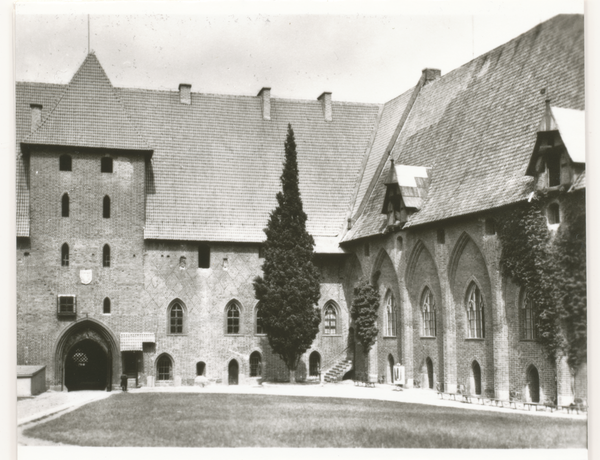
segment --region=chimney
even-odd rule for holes
[[[38,104],[32,104],[30,105],[31,111],[31,132],[35,131],[39,126],[41,123],[41,113],[43,106]]]
[[[331,96],[332,92],[323,92],[317,99],[321,101],[324,115],[325,121],[332,121],[332,115]]]
[[[180,102],[183,104],[191,105],[191,84],[181,83],[179,86]]]
[[[436,69],[427,68],[422,70],[422,77],[424,81],[424,85],[425,85],[440,78],[441,76],[441,70],[437,69]]]
[[[270,95],[271,87],[263,87],[259,92],[257,96],[261,98],[262,108],[262,112],[263,120],[271,120],[270,113]]]

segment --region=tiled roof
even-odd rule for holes
[[[392,152],[396,164],[433,167],[428,197],[420,211],[412,215],[407,226],[429,223],[497,207],[525,199],[532,188],[531,178],[525,176],[525,171],[536,140],[536,131],[544,112],[545,99],[549,93],[553,106],[584,110],[584,77],[583,16],[562,15],[551,19],[509,42],[451,72],[422,88]],[[344,237],[345,241],[381,233],[386,224],[386,216],[380,213],[385,194],[384,181],[390,168],[387,162],[363,212],[350,232]],[[546,96],[540,93],[546,87]]]
[[[380,108],[379,104],[332,102],[333,121],[325,121],[321,101],[271,99],[271,121],[262,119],[261,97],[229,96],[191,93],[191,105],[181,104],[178,91],[167,91],[109,88],[103,72],[95,71],[90,78],[74,77],[71,87],[78,80],[85,80],[87,91],[95,92],[94,78],[104,94],[110,89],[126,115],[128,126],[135,128],[137,138],[129,141],[116,139],[110,145],[115,148],[140,149],[141,138],[155,150],[147,174],[146,238],[207,241],[264,242],[264,231],[271,211],[276,205],[275,195],[279,190],[284,154],[284,146],[288,122],[293,126],[297,145],[301,193],[305,211],[308,215],[307,228],[316,237],[337,237],[345,225],[353,190]],[[17,85],[23,112],[20,120],[25,134],[30,125],[29,95],[43,92],[45,85],[28,83]],[[44,115],[45,123],[28,141],[47,142],[59,136],[48,131],[54,115]],[[70,141],[69,127],[57,124],[62,142]],[[83,136],[90,144],[104,134],[104,128]],[[26,187],[21,187],[19,198],[27,211]],[[115,105],[98,104],[96,109],[112,111]],[[21,219],[24,227],[29,223],[25,211]],[[95,131],[94,126],[86,124],[82,130]],[[100,112],[96,117],[105,118]],[[59,120],[68,120],[66,115]]]
[[[20,148],[20,141],[26,137],[31,131],[31,113],[30,104],[42,105],[42,118],[48,115],[51,108],[55,106],[60,96],[64,91],[64,85],[32,83],[17,83],[16,90],[16,138],[17,142],[16,149],[16,182],[17,216],[16,228],[18,237],[25,237],[29,236],[29,195],[27,171],[23,159]]]
[[[152,150],[140,135],[130,120],[112,85],[94,54],[88,54],[86,58],[60,97],[59,101],[43,119],[41,125],[24,140],[24,144],[35,144],[137,150]]]
[[[358,211],[359,207],[364,199],[371,181],[394,133],[402,116],[406,109],[413,91],[412,89],[390,101],[385,104],[381,113],[376,133],[364,165],[360,172],[355,199],[353,204],[352,213],[353,217]]]

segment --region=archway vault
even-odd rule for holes
[[[91,318],[84,318],[68,326],[60,335],[55,344],[54,363],[55,361],[53,381],[57,385],[61,385],[62,389],[65,389],[65,363],[69,354],[73,352],[73,348],[78,344],[91,342],[96,344],[97,349],[102,350],[106,355],[106,371],[108,390],[112,390],[112,385],[118,383],[119,367],[120,363],[118,341],[113,332],[105,325],[99,321]]]

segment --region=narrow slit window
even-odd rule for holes
[[[108,195],[104,197],[103,202],[103,218],[110,218],[111,216],[111,201],[109,196]]]
[[[62,217],[69,217],[70,211],[70,200],[69,196],[66,192],[62,197],[62,201],[61,205],[62,211]]]
[[[111,265],[111,252],[110,247],[107,243],[103,248],[103,267],[110,267]]]
[[[61,253],[61,266],[66,267],[70,266],[69,265],[70,254],[69,253],[69,247],[67,243],[62,244]]]
[[[106,314],[110,314],[111,312],[111,302],[109,298],[107,296],[104,300],[103,305],[103,313]]]
[[[104,173],[112,173],[113,171],[113,159],[108,157],[103,157],[101,160],[101,172]]]

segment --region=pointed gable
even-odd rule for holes
[[[57,104],[43,120],[40,126],[22,142],[25,144],[52,145],[150,151],[152,150],[141,136],[127,114],[111,83],[95,55],[88,55],[64,91]]]

